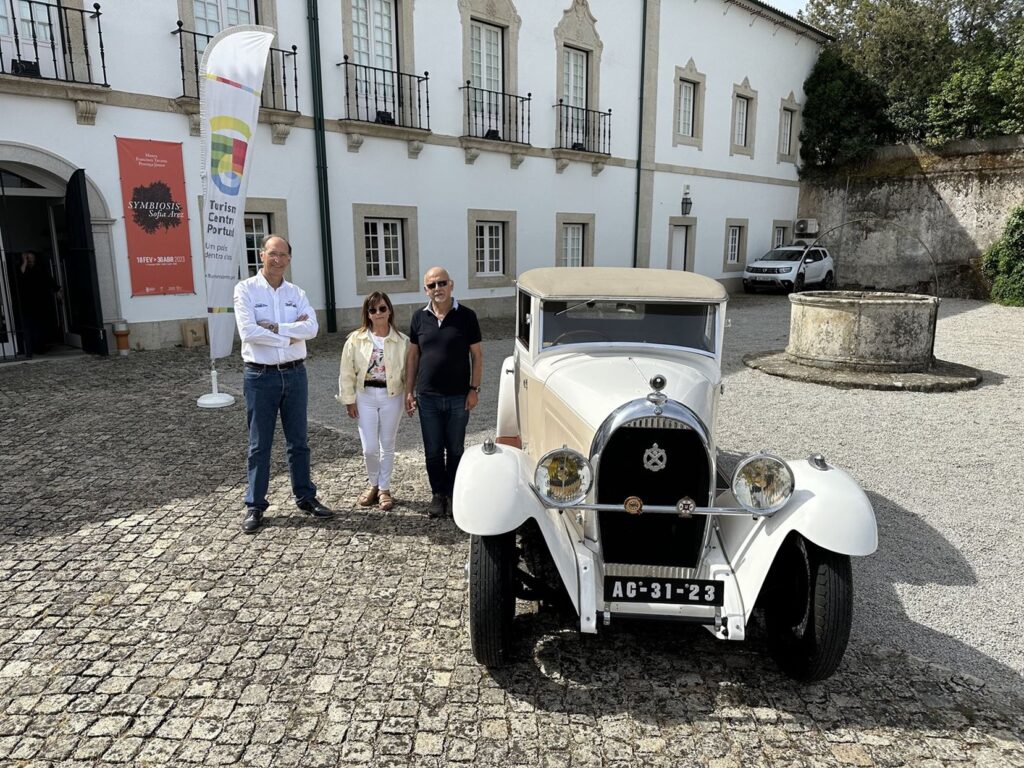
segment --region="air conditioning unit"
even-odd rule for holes
[[[794,223],[794,234],[799,235],[815,235],[818,233],[819,229],[818,221],[815,219],[797,219]]]

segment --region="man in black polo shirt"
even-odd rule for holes
[[[470,412],[478,403],[482,373],[481,333],[475,312],[453,299],[454,284],[446,270],[440,267],[431,267],[424,276],[424,288],[430,300],[426,307],[414,313],[411,322],[406,367],[406,408],[410,414],[419,406],[426,465],[432,496],[428,512],[432,518],[450,514],[449,505],[455,476],[464,448],[465,434]]]

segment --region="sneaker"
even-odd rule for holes
[[[253,534],[257,532],[262,525],[263,511],[251,507],[247,509],[247,515],[244,520],[241,527],[243,532],[249,534]]]

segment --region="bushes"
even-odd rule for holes
[[[1024,205],[1015,208],[1010,215],[1001,238],[986,251],[983,257],[983,270],[986,277],[992,283],[991,296],[993,301],[1012,306],[1024,306]]]

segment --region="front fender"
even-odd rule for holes
[[[484,454],[482,446],[478,445],[466,449],[461,459],[455,480],[452,503],[453,517],[456,525],[466,533],[485,536],[496,535],[515,530],[530,517],[539,517],[545,510],[528,483],[533,474],[534,463],[521,449],[506,445],[495,445],[493,454]]]
[[[453,517],[457,526],[470,535],[491,536],[514,531],[532,517],[536,521],[568,594],[578,612],[580,604],[580,589],[577,559],[572,536],[559,511],[545,508],[529,485],[535,465],[525,452],[512,446],[497,444],[489,455],[478,445],[468,448],[461,459],[455,480],[452,503]]]
[[[864,556],[873,553],[877,547],[877,525],[870,501],[857,482],[846,472],[831,465],[826,471],[817,469],[806,460],[787,462],[793,471],[796,490],[786,506],[769,518],[752,519],[744,516],[723,516],[718,519],[725,550],[735,572],[748,619],[776,555],[788,535],[795,531],[821,548],[851,556]]]

